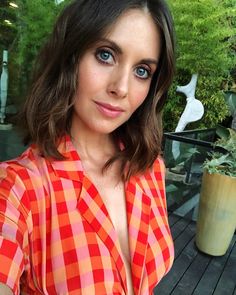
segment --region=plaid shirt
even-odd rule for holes
[[[60,142],[59,151],[67,158],[62,161],[50,161],[42,157],[35,146],[31,146],[19,158],[0,164],[0,282],[7,284],[15,294],[63,294],[78,295],[127,294],[127,286],[125,268],[117,235],[106,208],[95,187],[86,176],[83,171],[80,159],[68,135]],[[144,175],[131,177],[125,188],[130,255],[133,285],[135,294],[144,295],[152,294],[155,286],[171,267],[174,255],[173,244],[168,224],[164,184],[164,166],[162,160],[157,159],[151,171],[147,171]]]

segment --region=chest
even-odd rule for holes
[[[37,206],[32,205],[34,223],[38,224],[38,215],[42,219],[45,212],[45,220],[41,227],[33,226],[32,244],[33,258],[33,263],[37,277],[39,277],[40,284],[52,285],[63,279],[65,291],[67,287],[65,269],[75,276],[76,285],[80,282],[81,286],[74,286],[80,290],[84,290],[91,285],[100,287],[104,282],[109,283],[112,288],[118,288],[120,295],[122,287],[121,282],[126,278],[128,290],[128,294],[132,294],[132,289],[139,286],[138,279],[132,281],[132,274],[141,279],[144,266],[140,267],[140,254],[137,258],[137,266],[133,263],[135,257],[131,255],[135,253],[144,253],[143,249],[147,249],[144,260],[141,265],[145,264],[146,259],[153,262],[148,264],[148,273],[154,273],[150,289],[157,282],[158,278],[162,277],[169,264],[169,251],[164,248],[160,248],[158,240],[164,241],[171,248],[169,235],[163,224],[164,220],[157,210],[156,206],[149,204],[150,197],[142,193],[137,185],[137,190],[131,190],[136,187],[131,182],[124,191],[124,183],[108,179],[104,180],[97,178],[96,180],[85,177],[82,186],[79,182],[68,179],[54,179],[53,187],[45,186],[44,190],[37,190]],[[115,235],[119,240],[120,251],[116,250],[112,243],[115,239]],[[46,268],[53,271],[48,277],[49,282],[44,282]],[[91,268],[100,269],[99,275],[94,278]],[[114,231],[109,220],[104,215],[104,206],[108,212],[109,217],[114,227]],[[124,267],[120,264],[118,252],[123,257]],[[150,208],[155,211],[156,218],[150,218],[151,214]],[[128,230],[127,213],[128,206],[130,221]],[[142,241],[147,235],[148,227],[150,239]],[[108,276],[104,279],[104,266]],[[38,244],[39,236],[44,243]],[[141,239],[135,234],[142,233]],[[83,274],[82,280],[77,279]],[[165,250],[165,257],[161,252]],[[40,250],[43,255],[38,255]],[[89,294],[96,294],[95,291]]]
[[[122,254],[125,261],[130,262],[129,245],[129,239],[127,219],[126,200],[124,186],[123,182],[115,183],[110,182],[108,178],[107,181],[98,182],[100,181],[95,179],[95,185],[99,193],[108,212],[110,218],[116,231],[119,241],[121,248]]]
[[[130,251],[129,246],[129,237],[127,221],[126,198],[125,194],[124,185],[122,182],[112,186],[107,181],[107,185],[101,185],[97,182],[97,188],[106,207],[107,211],[116,231],[121,249],[121,254],[124,262],[127,279],[128,294],[132,295],[133,293],[132,279],[131,270]]]

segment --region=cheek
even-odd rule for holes
[[[142,87],[136,88],[132,99],[132,106],[135,110],[137,108],[143,103],[147,96],[149,91],[149,88],[150,86],[146,87]]]
[[[77,99],[86,98],[92,95],[95,91],[97,87],[97,79],[96,73],[86,71],[82,72],[81,70],[78,75],[78,86],[76,95]]]
[[[94,79],[96,82],[96,73],[95,73],[92,71],[88,71],[88,69],[87,68],[83,70],[83,68],[79,70],[78,79],[78,85],[82,85],[80,86],[83,87],[83,85],[87,85],[86,86],[91,84]]]
[[[94,61],[94,57],[90,54],[86,54],[82,59],[79,64],[78,73],[78,84],[80,89],[86,90],[87,89],[85,88],[90,89],[91,86],[93,88],[98,82],[99,77],[98,72],[96,67],[96,63]]]

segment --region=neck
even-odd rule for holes
[[[79,154],[82,161],[93,161],[94,163],[99,162],[103,166],[107,160],[113,156],[116,150],[115,146],[111,138],[111,134],[102,134],[98,133],[90,132],[87,130],[81,129],[75,131],[72,125],[71,134],[73,143],[75,147]]]

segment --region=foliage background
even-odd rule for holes
[[[52,30],[53,24],[57,16],[61,10],[68,1],[64,1],[59,5],[55,4],[54,0],[15,0],[14,3],[18,4],[18,8],[11,8],[7,0],[3,7],[0,6],[0,13],[4,14],[8,19],[10,18],[12,22],[12,25],[1,28],[6,39],[0,46],[1,51],[4,49],[8,49],[9,55],[9,86],[8,103],[14,103],[19,109],[24,101],[30,84],[33,69],[37,54]],[[9,31],[12,34],[9,36]]]
[[[236,0],[228,0],[224,1],[216,0],[184,0],[168,0],[172,12],[175,24],[177,53],[176,59],[177,63],[176,76],[175,80],[169,93],[169,98],[166,106],[164,110],[164,127],[165,131],[174,131],[180,116],[186,104],[186,96],[176,93],[176,85],[186,85],[190,80],[193,73],[199,74],[196,92],[196,98],[200,100],[203,104],[205,109],[204,117],[198,122],[188,125],[187,129],[209,127],[213,127],[218,123],[223,121],[229,113],[222,94],[222,90],[227,90],[232,87],[233,80],[236,80],[233,76],[233,69],[235,69],[236,59],[235,37],[236,35]]]

